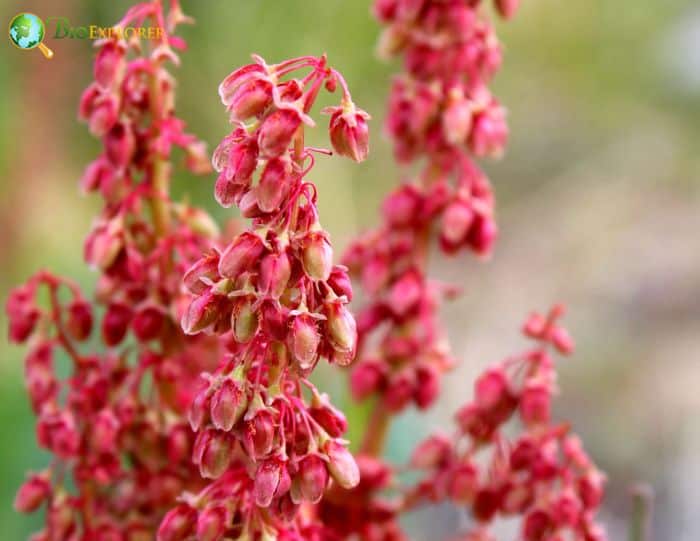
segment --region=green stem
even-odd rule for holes
[[[632,503],[632,509],[629,526],[629,541],[651,541],[651,521],[653,502],[653,490],[647,485],[638,485],[633,487],[631,491]]]

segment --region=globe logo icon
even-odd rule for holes
[[[45,28],[44,23],[41,18],[31,13],[19,13],[11,21],[9,27],[9,37],[12,43],[17,47],[24,50],[28,50],[38,48],[44,55],[48,59],[52,58],[54,54],[52,50],[42,43],[45,35]]]

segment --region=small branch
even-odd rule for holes
[[[381,400],[377,399],[369,416],[368,423],[361,448],[362,453],[377,457],[382,455],[385,445],[390,425],[391,415],[383,404]]]
[[[632,510],[629,525],[629,541],[651,541],[651,521],[653,506],[653,491],[649,485],[644,484],[634,485],[630,491],[632,500]]]

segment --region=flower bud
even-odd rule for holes
[[[299,368],[305,370],[313,366],[318,356],[318,349],[321,339],[318,329],[317,320],[310,314],[305,312],[294,317],[288,335],[288,346],[294,359],[298,364]]]
[[[231,122],[243,122],[252,117],[262,114],[265,110],[272,102],[272,94],[273,86],[271,82],[265,78],[259,77],[255,77],[245,82],[236,88],[227,98],[228,105],[227,108],[230,114]]]
[[[457,199],[450,204],[445,210],[442,216],[441,231],[440,241],[443,248],[447,253],[454,253],[466,239],[475,217],[474,212],[468,202],[461,199]]]
[[[35,511],[43,503],[48,499],[51,493],[51,486],[48,475],[45,472],[40,474],[32,474],[20,487],[15,497],[14,504],[14,509],[19,512],[28,513]]]
[[[387,196],[382,205],[383,212],[388,222],[393,225],[399,227],[407,226],[414,223],[419,215],[423,197],[417,187],[412,184],[403,184]]]
[[[325,281],[329,278],[333,265],[333,253],[332,248],[326,233],[319,231],[311,231],[301,240],[302,262],[305,273],[314,281]]]
[[[360,472],[353,456],[347,448],[337,440],[328,440],[322,449],[329,459],[327,466],[330,474],[340,487],[347,489],[351,489],[358,485],[360,478]]]
[[[279,299],[284,292],[291,277],[291,263],[289,257],[285,251],[277,253],[270,253],[263,258],[260,265],[260,270],[258,290],[274,299]]]
[[[92,446],[101,453],[106,453],[115,451],[120,425],[119,421],[114,413],[111,409],[102,409],[96,416],[90,436]]]
[[[263,409],[258,411],[253,418],[245,423],[243,439],[243,444],[246,451],[252,460],[256,462],[259,458],[266,457],[270,453],[273,447],[276,430],[276,426],[272,414],[268,411]]]
[[[181,503],[167,513],[161,522],[157,534],[157,541],[179,541],[186,539],[194,534],[197,521],[197,511],[185,503]]]
[[[120,83],[126,67],[125,50],[124,46],[117,41],[113,40],[104,43],[97,54],[94,65],[94,76],[98,85],[104,89],[107,89]]]
[[[237,237],[233,241],[223,252],[219,264],[219,273],[223,276],[228,278],[235,279],[242,273],[251,270],[258,262],[265,250],[263,242],[259,235],[251,232],[244,232]]]
[[[582,510],[582,505],[579,499],[575,493],[571,488],[565,488],[552,503],[550,511],[553,522],[558,526],[569,526],[574,527],[579,521]]]
[[[224,506],[214,506],[210,505],[200,512],[197,520],[196,533],[196,537],[197,541],[220,541],[223,537],[227,527],[228,512]]]
[[[369,130],[367,124],[369,116],[366,112],[355,108],[354,103],[346,107],[329,108],[328,111],[332,111],[329,127],[329,134],[334,150],[340,155],[345,156],[357,162],[361,162],[365,160],[368,154],[369,148]]]
[[[256,80],[266,75],[267,73],[265,66],[259,63],[252,63],[241,67],[235,70],[224,79],[219,86],[218,90],[222,103],[227,106],[231,105],[232,101],[238,90],[243,84],[251,80]]]
[[[78,299],[69,304],[68,311],[67,330],[74,339],[78,341],[82,341],[88,338],[91,332],[93,323],[92,316],[92,311],[90,305],[83,300]]]
[[[273,300],[267,299],[262,302],[260,306],[260,311],[262,318],[262,328],[265,333],[275,340],[283,341],[287,338],[289,329],[288,324],[289,309]]]
[[[495,0],[495,5],[498,12],[502,17],[506,19],[510,19],[514,15],[518,8],[521,0]]]
[[[577,484],[578,492],[584,507],[588,511],[593,511],[599,506],[602,500],[604,491],[604,486],[606,479],[604,475],[595,469],[590,469],[586,474],[579,479]]]
[[[119,168],[123,168],[132,160],[136,147],[136,141],[131,127],[122,122],[118,122],[108,131],[104,137],[105,154],[114,167]]]
[[[196,140],[186,145],[185,150],[185,167],[191,172],[196,175],[201,175],[208,174],[212,171],[212,167],[206,143],[203,141]]]
[[[254,492],[256,504],[260,507],[268,507],[279,487],[283,474],[283,469],[286,470],[284,463],[279,457],[273,457],[259,464],[254,481]]]
[[[523,522],[522,535],[522,539],[525,541],[541,541],[545,539],[552,526],[551,518],[547,512],[541,509],[536,509],[528,513]]]
[[[191,429],[185,424],[178,424],[169,429],[167,437],[167,457],[171,465],[179,464],[186,460],[191,456]]]
[[[393,374],[389,380],[386,391],[384,395],[384,405],[392,412],[396,412],[400,411],[406,407],[413,397],[414,393],[414,381],[407,369],[403,371]]]
[[[424,469],[428,469],[435,468],[442,464],[444,464],[452,452],[453,445],[450,439],[446,436],[442,434],[437,434],[429,437],[421,442],[414,450],[411,456],[410,463],[413,467]]]
[[[237,341],[242,344],[250,342],[257,332],[259,323],[258,314],[255,308],[255,298],[252,296],[245,296],[237,299],[234,303],[232,314],[231,326],[234,332],[234,336]]]
[[[364,399],[381,389],[386,384],[386,372],[384,364],[377,360],[373,359],[371,360],[366,360],[356,365],[352,371],[350,379],[350,386],[352,395],[354,399],[359,401]]]
[[[200,474],[205,478],[216,479],[222,476],[230,464],[232,457],[234,441],[228,433],[220,431],[210,428],[198,434],[194,445],[193,458],[193,462],[199,466]]]
[[[290,185],[291,164],[288,158],[284,156],[269,159],[261,174],[259,182],[255,189],[256,200],[259,208],[263,213],[271,212],[279,208],[280,204],[284,201],[289,191]]]
[[[322,498],[328,483],[329,477],[328,471],[324,462],[321,458],[316,455],[308,455],[302,459],[299,465],[298,475],[294,478],[292,488],[292,498],[294,502],[299,504],[305,501],[314,504],[318,503]]]
[[[195,295],[201,295],[209,287],[204,280],[215,282],[221,277],[218,272],[219,256],[217,251],[212,251],[201,258],[188,269],[183,278],[183,282],[188,291]]]
[[[159,336],[164,325],[165,321],[165,314],[162,307],[151,305],[143,307],[137,311],[132,322],[132,329],[135,335],[140,341],[145,342],[153,339]]]
[[[504,147],[508,137],[508,128],[506,122],[504,109],[497,104],[492,104],[488,107],[475,115],[472,128],[468,140],[469,146],[473,153],[478,157],[501,157]]]
[[[195,298],[190,304],[181,322],[182,328],[185,334],[192,335],[197,334],[215,324],[222,314],[221,313],[226,304],[227,297],[219,292],[210,288],[200,296]]]
[[[210,387],[206,386],[195,395],[189,410],[188,418],[192,431],[198,431],[210,419],[211,397],[212,393]]]
[[[116,346],[123,340],[127,332],[130,321],[132,317],[132,311],[130,307],[125,304],[118,302],[113,302],[108,306],[102,322],[102,335],[104,343],[108,346]]]
[[[216,428],[229,432],[246,411],[248,403],[248,399],[244,390],[238,382],[229,378],[223,380],[220,386],[213,394],[211,398],[210,413],[212,422]]]
[[[328,337],[333,348],[342,352],[354,352],[357,344],[357,332],[356,323],[352,315],[343,303],[339,300],[325,303],[326,326]]]
[[[437,368],[432,365],[422,364],[416,367],[416,383],[414,393],[414,400],[419,409],[425,409],[432,405],[438,396],[440,391],[440,376]]]
[[[415,269],[408,269],[392,286],[388,294],[387,302],[394,315],[400,318],[406,317],[418,304],[423,293],[424,283],[424,279],[420,272]]]
[[[63,459],[70,459],[75,457],[79,451],[80,443],[80,435],[77,430],[75,419],[72,413],[66,410],[58,412],[46,410],[39,416],[36,427],[37,440],[41,446],[51,451]]]
[[[312,417],[330,436],[335,438],[343,435],[348,430],[348,423],[345,415],[331,404],[326,394],[324,394],[315,399],[308,411]]]
[[[473,501],[475,495],[478,488],[479,480],[479,472],[476,466],[469,461],[458,466],[450,471],[448,492],[451,500],[458,504],[467,504]]]
[[[280,156],[285,153],[290,146],[293,138],[297,130],[302,124],[302,115],[295,109],[286,108],[274,111],[265,118],[258,132],[258,144],[262,155],[266,157],[275,157]]]
[[[519,408],[521,419],[526,425],[543,424],[549,422],[551,415],[551,393],[545,383],[536,382],[528,382],[522,392],[520,400]]]
[[[332,288],[336,295],[341,296],[345,296],[350,301],[352,301],[353,294],[351,281],[349,277],[347,268],[341,265],[334,265],[330,275],[327,281],[328,285]]]
[[[498,231],[495,221],[489,217],[478,217],[475,221],[470,230],[467,241],[474,251],[480,255],[487,255],[491,250],[497,236]]]

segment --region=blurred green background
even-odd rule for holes
[[[556,414],[571,420],[611,479],[604,517],[613,540],[623,539],[630,484],[638,479],[650,482],[656,491],[655,540],[696,541],[700,538],[700,422],[700,16],[697,0],[588,0],[580,2],[524,0],[521,12],[511,24],[497,23],[506,48],[505,65],[493,88],[510,110],[511,142],[504,161],[486,164],[497,192],[501,238],[492,261],[485,263],[468,258],[434,262],[434,275],[464,286],[465,295],[444,309],[454,350],[461,364],[448,380],[440,404],[426,416],[407,413],[393,426],[389,451],[396,460],[404,459],[419,436],[448,423],[450,412],[470,395],[472,379],[480,368],[522,346],[517,330],[526,313],[560,300],[569,304],[568,324],[578,343],[577,356],[561,364],[561,396]],[[333,65],[345,74],[357,103],[374,115],[371,159],[359,166],[345,160],[319,160],[314,179],[319,186],[321,215],[339,251],[355,231],[375,224],[379,198],[396,182],[397,172],[381,130],[390,75],[398,66],[376,61],[373,51],[379,28],[369,15],[369,0],[183,0],[184,8],[198,23],[179,32],[190,43],[175,74],[179,82],[178,111],[193,131],[214,147],[228,128],[216,91],[219,81],[255,51],[273,62],[292,56],[327,52]],[[50,63],[37,51],[19,51],[8,42],[0,48],[0,236],[0,287],[3,304],[9,288],[41,266],[75,277],[89,288],[95,277],[82,263],[82,239],[98,206],[97,198],[80,196],[76,184],[84,166],[95,156],[99,145],[76,120],[77,99],[91,79],[91,46],[86,40],[53,40],[49,34],[45,42],[57,53]],[[33,421],[22,387],[22,349],[8,345],[4,331],[0,344],[0,521],[3,540],[22,539],[36,527],[38,517],[15,515],[11,508],[12,497],[26,470],[40,468],[48,458],[34,444]],[[75,25],[111,25],[131,3],[127,1],[28,0],[23,2],[0,1],[0,20],[8,21],[19,11],[33,11],[42,17],[65,16]],[[455,510],[440,508],[408,518],[416,540],[434,541],[441,529],[456,528],[460,520]],[[218,208],[212,197],[213,175],[203,179],[180,175],[174,187],[222,219],[230,212]],[[343,402],[343,381],[327,370],[322,375],[338,401]]]

